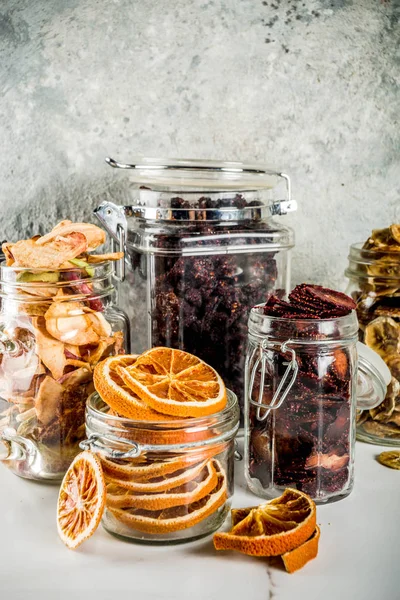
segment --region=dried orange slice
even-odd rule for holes
[[[217,474],[218,480],[216,485],[211,493],[199,500],[187,505],[182,505],[160,510],[130,509],[118,509],[108,508],[109,512],[119,521],[134,529],[152,534],[168,533],[190,528],[211,515],[219,508],[224,505],[227,498],[227,485],[225,475],[221,469]]]
[[[320,534],[320,530],[317,524],[315,531],[307,541],[291,551],[287,552],[282,555],[282,559],[287,572],[291,573],[303,567],[308,562],[316,557],[318,553],[318,549]]]
[[[168,417],[155,411],[150,408],[141,400],[137,396],[131,389],[127,387],[117,371],[119,367],[128,367],[133,365],[137,359],[137,355],[120,355],[107,358],[95,367],[93,375],[93,379],[96,390],[104,401],[121,416],[141,421],[163,421],[172,420],[172,417]]]
[[[151,510],[159,510],[179,506],[185,506],[200,500],[211,493],[216,486],[218,481],[217,471],[213,461],[209,461],[194,479],[182,485],[164,492],[158,493],[146,494],[131,492],[118,485],[112,484],[107,485],[107,506],[111,508],[123,509],[132,508]]]
[[[163,461],[159,461],[148,464],[141,463],[132,460],[128,463],[123,463],[114,461],[102,456],[100,457],[104,473],[106,477],[112,477],[121,480],[129,480],[139,482],[144,482],[157,477],[163,477],[172,473],[186,469],[192,465],[198,464],[221,453],[227,448],[227,443],[221,443],[195,453],[177,456],[171,459]]]
[[[181,350],[159,347],[150,350],[142,354],[132,365],[125,367],[121,366],[116,370],[127,386],[144,402],[153,409],[164,414],[182,417],[198,417],[210,415],[223,409],[227,401],[226,388],[221,378],[214,369],[198,358]]]
[[[290,551],[307,541],[313,533],[316,527],[316,509],[315,504],[309,496],[297,490],[288,488],[281,496],[257,507],[232,511],[232,529],[228,532],[220,532],[214,535],[214,545],[217,550],[235,550],[249,555],[260,556],[278,556]]]
[[[68,548],[75,549],[96,531],[103,513],[106,496],[106,487],[100,461],[97,456],[87,451],[85,451],[76,456],[65,475],[59,493],[57,511],[57,526],[59,535]]]
[[[207,461],[204,461],[189,468],[184,467],[180,470],[172,473],[170,478],[165,475],[160,475],[155,477],[151,477],[147,480],[143,481],[136,481],[128,480],[107,476],[107,483],[112,483],[131,491],[145,493],[151,493],[160,492],[180,486],[197,477],[204,467]]]

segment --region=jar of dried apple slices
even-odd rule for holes
[[[384,401],[378,406],[369,410],[357,411],[357,438],[363,441],[382,445],[395,446],[400,445],[400,225],[393,225],[385,229],[374,230],[367,242],[352,245],[350,249],[349,262],[346,275],[349,279],[347,292],[356,301],[359,324],[359,337],[368,346],[382,357],[391,371],[391,379]]]
[[[130,165],[123,165],[111,159],[106,160],[111,166],[123,170],[125,178],[120,180],[120,207],[107,201],[96,209],[96,215],[125,254],[125,262],[117,274],[126,281],[119,288],[119,300],[131,319],[133,347],[131,351],[139,353],[150,347],[165,346],[181,349],[199,357],[218,371],[227,386],[237,394],[240,406],[243,406],[243,380],[248,314],[251,307],[267,298],[272,291],[284,295],[290,276],[290,251],[294,244],[294,232],[273,218],[295,210],[296,204],[291,197],[290,181],[287,175],[260,165],[226,162],[182,160],[141,159]]]
[[[115,294],[112,277],[112,264],[108,261],[96,264],[55,270],[34,269],[1,265],[0,294],[2,302],[0,313],[0,460],[17,475],[25,478],[59,482],[79,449],[79,443],[85,436],[85,407],[87,399],[93,391],[92,375],[95,364],[107,356],[123,352],[128,333],[127,317],[115,305]]]
[[[102,522],[105,529],[111,533],[128,540],[158,544],[186,542],[208,535],[220,527],[229,511],[233,489],[234,438],[239,427],[239,410],[236,396],[228,390],[228,401],[226,407],[218,413],[204,417],[166,420],[157,422],[137,421],[116,415],[96,392],[88,400],[86,414],[87,440],[81,443],[81,447],[97,453],[101,460],[107,488],[106,505]]]

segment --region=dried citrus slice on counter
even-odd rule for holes
[[[224,408],[227,401],[226,388],[221,378],[215,370],[197,357],[180,350],[160,347],[152,349],[144,353],[130,366],[121,366],[116,370],[125,383],[143,402],[156,411],[169,415],[173,415],[181,417],[202,417],[218,412]]]
[[[132,508],[151,510],[159,510],[179,506],[188,505],[200,500],[211,493],[216,486],[218,481],[217,471],[213,461],[209,461],[195,478],[188,482],[182,485],[164,492],[158,493],[147,494],[131,492],[120,486],[115,484],[111,484],[107,485],[107,507],[121,509]]]
[[[293,550],[287,552],[282,555],[282,559],[287,572],[291,573],[302,568],[305,564],[316,557],[318,553],[318,549],[320,534],[320,530],[317,524],[315,531],[311,537],[305,542]]]
[[[174,488],[184,484],[198,476],[206,464],[207,461],[203,461],[189,468],[185,467],[172,473],[170,477],[166,475],[159,475],[155,477],[151,477],[144,481],[135,481],[117,478],[107,475],[107,483],[112,483],[124,488],[135,492],[150,493],[160,492]]]
[[[108,508],[109,512],[118,520],[128,526],[134,529],[152,534],[168,533],[190,528],[211,515],[219,508],[224,505],[227,498],[227,485],[225,475],[221,469],[217,474],[217,484],[211,493],[201,499],[187,505],[182,505],[160,510],[130,509],[118,509]]]
[[[201,452],[196,451],[195,453],[177,456],[167,460],[154,462],[150,464],[143,464],[141,458],[141,462],[131,461],[127,463],[116,462],[115,460],[111,460],[103,456],[100,457],[104,473],[108,477],[110,476],[117,479],[128,480],[139,482],[145,482],[158,477],[162,477],[186,469],[192,465],[198,464],[223,452],[227,447],[228,443],[221,443],[208,448],[202,449]]]
[[[127,387],[117,370],[120,367],[126,368],[132,366],[137,360],[137,355],[120,355],[107,358],[95,367],[93,375],[94,386],[101,397],[107,404],[121,416],[142,421],[163,421],[172,420],[173,418],[157,412],[146,405],[131,389]]]
[[[287,488],[281,496],[257,507],[232,511],[232,529],[228,532],[219,532],[214,535],[214,545],[217,550],[235,550],[249,555],[260,556],[277,556],[290,551],[307,541],[315,531],[316,525],[316,509],[315,504],[309,496],[297,490]]]
[[[400,451],[385,451],[380,453],[377,459],[382,465],[395,469],[400,470]]]
[[[76,456],[65,475],[59,493],[57,509],[57,526],[59,535],[68,548],[75,549],[95,532],[103,514],[106,496],[106,489],[105,482],[100,461],[97,456],[87,451],[85,451]]]

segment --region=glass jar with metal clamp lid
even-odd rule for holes
[[[294,244],[294,232],[272,218],[296,210],[296,203],[291,197],[290,181],[287,175],[267,168],[263,165],[249,165],[238,162],[220,162],[184,160],[140,159],[131,164],[121,164],[109,158],[107,163],[121,171],[114,195],[121,206],[106,201],[94,211],[118,246],[125,251],[125,263],[120,265],[117,274],[125,282],[119,285],[119,303],[130,316],[132,331],[132,352],[139,353],[150,347],[165,346],[184,350],[199,357],[217,370],[227,386],[236,393],[242,407],[244,398],[243,382],[248,313],[251,307],[264,300],[274,290],[283,294],[287,290],[290,276],[290,250]]]
[[[348,495],[353,487],[354,473],[355,421],[357,409],[374,408],[384,399],[390,374],[379,356],[358,342],[358,323],[355,311],[343,317],[317,320],[300,319],[296,320],[265,315],[260,305],[252,309],[249,320],[249,333],[246,370],[245,469],[249,488],[258,496],[269,498],[277,496],[287,487],[296,488],[308,494],[317,502],[322,503],[340,499]]]
[[[226,407],[218,413],[206,417],[180,419],[158,422],[136,421],[114,415],[96,392],[89,398],[86,411],[86,427],[87,439],[79,445],[97,454],[101,460],[107,488],[106,504],[102,522],[106,531],[128,540],[158,544],[179,543],[199,538],[211,533],[220,527],[229,511],[233,489],[234,440],[239,424],[239,410],[236,396],[228,390],[228,401]]]

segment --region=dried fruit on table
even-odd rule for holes
[[[232,510],[232,529],[228,532],[219,532],[214,535],[214,545],[217,550],[235,550],[252,556],[277,556],[293,550],[308,540],[313,534],[316,528],[316,509],[315,504],[310,497],[300,491],[288,488],[280,497],[259,506],[246,509]]]
[[[315,531],[309,539],[298,547],[291,551],[287,552],[282,555],[282,559],[287,572],[292,573],[300,569],[308,562],[316,557],[318,553],[318,549],[320,534],[320,530],[317,524]]]
[[[211,367],[196,357],[183,351],[166,348],[153,348],[140,356],[135,363],[127,367],[117,367],[117,371],[128,387],[153,409],[164,414],[182,417],[198,417],[210,415],[223,409],[227,401],[226,388],[219,374]]]
[[[57,509],[57,527],[59,535],[68,548],[75,549],[95,532],[100,522],[104,510],[106,495],[106,487],[100,461],[94,454],[86,451],[76,456],[65,475],[59,493]]]
[[[369,323],[365,329],[364,336],[364,343],[384,358],[400,351],[400,327],[394,320],[389,317],[379,317]]]
[[[400,451],[387,451],[380,453],[378,457],[378,461],[385,466],[398,470],[400,470]]]

